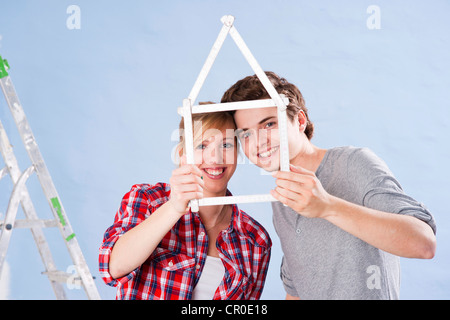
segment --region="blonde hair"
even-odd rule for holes
[[[193,139],[194,143],[201,140],[202,141],[209,138],[205,136],[205,132],[214,131],[209,129],[217,129],[219,130],[232,123],[233,128],[236,129],[236,127],[233,116],[228,112],[212,112],[210,113],[204,113],[192,114],[193,132]],[[182,116],[179,126],[179,142],[176,148],[177,162],[180,163],[179,158],[185,154],[184,124],[184,119]],[[207,101],[209,102],[199,102],[200,105],[214,104],[214,102]],[[235,135],[235,143],[238,148],[238,140]]]

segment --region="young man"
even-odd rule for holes
[[[290,161],[290,172],[279,171],[279,142],[277,112],[276,107],[269,108],[238,110],[233,113],[245,154],[253,163],[273,173],[276,180],[276,188],[270,192],[279,201],[272,204],[274,226],[279,236],[284,255],[281,267],[281,277],[289,299],[399,299],[400,273],[399,257],[430,259],[434,256],[436,244],[436,226],[433,217],[424,206],[405,194],[385,163],[367,148],[338,147],[325,150],[311,144],[314,128],[309,118],[302,95],[297,87],[272,72],[265,72],[277,91],[289,98],[288,113],[288,129]],[[225,92],[221,102],[227,102],[270,98],[255,74],[240,80]]]

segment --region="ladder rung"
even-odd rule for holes
[[[0,169],[0,180],[5,176],[6,176],[7,173],[8,175],[8,170],[7,172],[8,168],[7,167],[3,167],[5,168]]]
[[[41,273],[47,276],[48,276],[49,280],[58,282],[63,283],[67,283],[67,281],[68,281],[70,277],[72,281],[77,280],[81,280],[81,278],[77,276],[73,277],[75,276],[73,274],[58,270],[54,271],[43,272]]]
[[[58,227],[58,223],[56,220],[52,219],[32,219],[34,220],[26,219],[18,219],[20,220],[15,220],[13,228],[31,228],[36,227],[45,228]],[[2,228],[4,223],[4,221],[0,221],[0,228]]]
[[[67,281],[70,277],[72,282],[73,281],[81,281],[81,277],[77,275],[75,276],[74,274],[58,270],[54,270],[56,271],[45,271],[40,274],[47,275],[50,280],[59,282],[63,282],[67,283]],[[95,276],[92,276],[92,279],[96,280]]]

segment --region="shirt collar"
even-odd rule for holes
[[[232,208],[231,222],[227,229],[225,229],[227,233],[235,231],[238,232],[240,231],[241,221],[241,212],[238,208],[236,204],[231,204]],[[199,218],[199,213],[197,212],[193,212],[189,209],[191,213]],[[226,196],[232,196],[231,192],[227,189],[226,194]]]

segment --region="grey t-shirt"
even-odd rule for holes
[[[281,276],[286,292],[302,299],[398,299],[400,282],[400,258],[376,248],[346,232],[323,219],[303,217],[288,207],[283,206],[280,202],[273,202],[273,222],[279,237],[284,255],[281,267]],[[385,163],[367,148],[337,147],[327,151],[315,174],[327,192],[344,200],[385,212],[414,216],[430,225],[434,232],[436,231],[435,221],[429,211],[421,204],[405,194]]]

